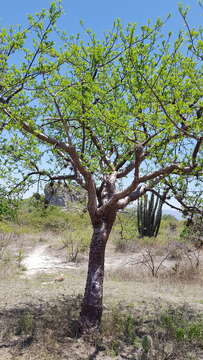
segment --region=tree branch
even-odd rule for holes
[[[195,168],[196,164],[196,159],[202,143],[203,141],[203,137],[201,137],[197,142],[193,152],[192,155],[192,164]]]

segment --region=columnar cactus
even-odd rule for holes
[[[138,229],[139,234],[143,237],[145,236],[152,237],[152,236],[156,237],[158,233],[160,226],[161,221],[162,213],[163,200],[159,197],[157,195],[155,200],[155,196],[152,192],[150,199],[146,193],[143,197],[142,197],[138,199],[137,215]]]

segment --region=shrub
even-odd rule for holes
[[[171,307],[163,313],[161,314],[160,323],[163,328],[165,328],[167,337],[174,338],[178,341],[197,343],[202,346],[203,344],[203,319],[194,314],[193,310],[188,306],[184,305],[175,309]]]
[[[4,255],[6,250],[10,244],[15,242],[17,238],[17,235],[13,233],[0,232],[0,260],[2,259]]]
[[[1,198],[0,201],[0,220],[15,220],[17,215],[18,205],[18,201],[16,200],[10,200],[5,198]]]
[[[129,311],[122,311],[122,310],[118,304],[117,306],[113,307],[111,312],[105,315],[102,323],[102,332],[107,336],[111,336],[111,334],[113,334],[114,340],[119,340],[129,345],[131,344],[133,345],[137,339],[137,333],[136,335],[137,325],[138,324],[135,315]]]
[[[73,262],[77,262],[79,258],[79,254],[80,255],[89,249],[90,235],[87,230],[86,232],[80,230],[72,229],[72,231],[69,227],[69,230],[67,234],[65,234],[63,241],[62,239],[63,246],[66,250],[67,254],[67,261]]]
[[[188,219],[185,224],[185,226],[181,234],[181,236],[184,240],[188,240],[193,243],[193,245],[199,248],[203,246],[203,216],[197,215],[192,218],[194,219]]]
[[[59,233],[64,233],[64,231],[68,231],[74,223],[74,227],[78,229],[83,229],[87,227],[89,228],[90,224],[88,216],[79,209],[74,209],[68,210],[55,206],[49,206],[46,208],[44,208],[43,202],[34,199],[32,203],[32,198],[22,201],[18,212],[17,221],[20,226],[24,225],[25,227],[29,227],[31,231],[51,231]]]
[[[129,209],[128,211],[122,212],[117,216],[117,219],[111,235],[111,240],[112,238],[115,245],[115,250],[121,252],[130,251],[134,250],[135,244],[135,240],[137,231],[137,227],[136,218],[134,213],[134,209]]]
[[[33,335],[35,327],[35,324],[32,312],[26,311],[22,313],[18,320],[18,321],[16,329],[16,335]]]

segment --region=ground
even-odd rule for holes
[[[104,309],[102,326],[100,332],[95,332],[82,337],[78,337],[77,328],[77,321],[86,278],[88,256],[86,251],[79,254],[75,262],[71,261],[74,249],[67,248],[55,233],[51,232],[32,234],[24,234],[10,240],[1,262],[0,303],[0,360],[50,360],[115,359],[154,360],[191,359],[203,360],[203,323],[201,319],[203,312],[202,274],[203,270],[203,250],[194,251],[186,246],[174,243],[172,247],[164,246],[149,243],[133,245],[133,249],[128,246],[121,250],[111,238],[106,251],[104,293]],[[146,351],[146,343],[152,341],[152,347]],[[12,263],[15,258],[15,267]]]

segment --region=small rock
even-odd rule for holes
[[[164,348],[164,352],[169,356],[173,353],[173,343],[169,342],[165,344]]]
[[[55,278],[55,282],[60,282],[64,281],[64,276],[62,273],[59,277]]]

